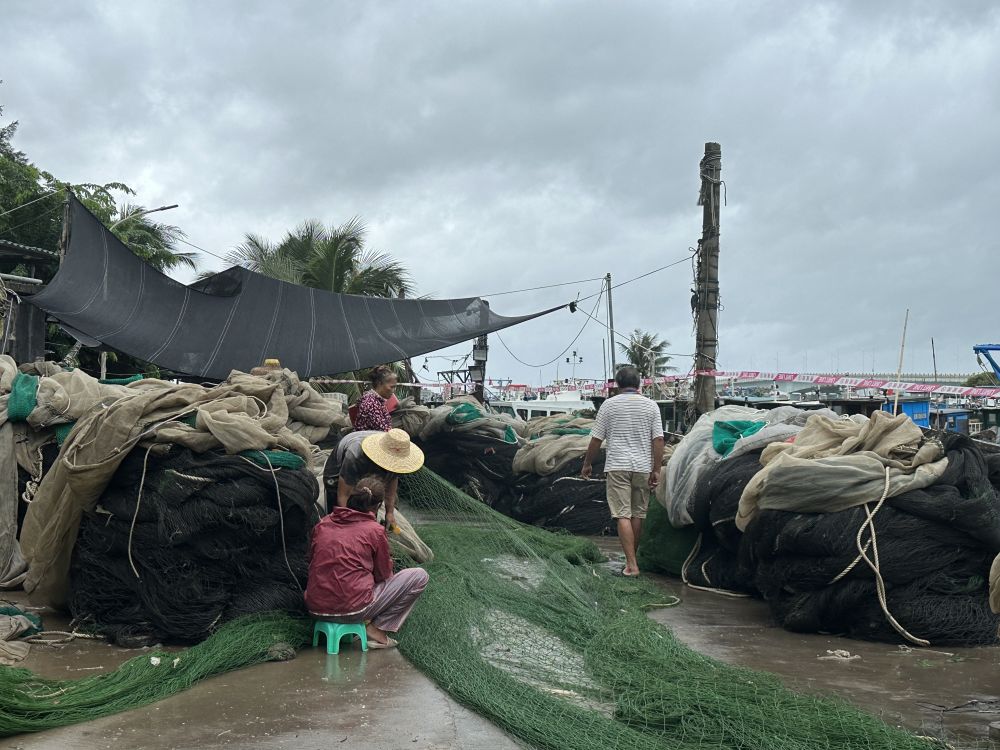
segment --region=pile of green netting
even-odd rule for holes
[[[648,609],[664,602],[664,595],[647,583],[615,576],[600,564],[601,555],[589,541],[522,525],[473,500],[426,469],[401,481],[400,496],[420,513],[419,533],[435,551],[430,583],[401,634],[401,652],[456,699],[534,748],[551,750],[629,748],[788,750],[912,748],[922,750],[946,745],[909,734],[839,700],[803,695],[784,688],[775,676],[723,664],[692,651],[647,616]]]
[[[39,731],[77,723],[143,706],[179,692],[208,677],[263,662],[287,660],[310,641],[311,621],[278,613],[257,616],[249,616],[229,622],[202,643],[180,652],[149,651],[126,662],[113,672],[77,679],[45,679],[26,669],[0,666],[0,736]]]
[[[647,611],[665,599],[650,583],[613,576],[590,541],[519,524],[474,500],[425,469],[401,481],[400,497],[409,504],[421,535],[435,550],[431,581],[400,636],[401,651],[454,698],[489,719],[531,747],[549,750],[663,749],[688,750],[714,748],[747,750],[924,749],[947,746],[897,729],[842,701],[799,694],[784,688],[775,676],[719,663],[682,645],[667,629],[647,618]],[[184,689],[207,676],[287,656],[307,644],[310,623],[280,613],[233,620],[199,645],[178,653],[146,653],[127,662],[115,672],[76,680],[44,680],[25,669],[0,668],[0,735],[42,730],[136,708]]]

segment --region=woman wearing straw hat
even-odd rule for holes
[[[337,485],[337,506],[346,507],[355,487],[362,478],[374,476],[383,480],[385,487],[386,529],[394,528],[399,475],[416,472],[424,465],[424,455],[420,448],[412,444],[408,433],[399,429],[392,429],[387,432],[377,431],[356,431],[345,436],[331,454],[324,469],[324,480],[328,486]]]

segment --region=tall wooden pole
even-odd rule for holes
[[[703,233],[698,245],[698,261],[696,287],[697,302],[696,311],[696,345],[695,368],[697,372],[712,371],[717,369],[719,286],[719,238],[721,163],[721,146],[717,143],[710,142],[705,144],[705,152],[700,164],[701,189],[699,195],[698,205],[703,206]],[[695,381],[694,409],[699,416],[715,408],[716,398],[716,377],[698,374]]]
[[[68,246],[71,228],[71,200],[72,193],[68,185],[65,190],[65,196],[63,206],[63,218],[61,234],[58,247],[59,263],[61,264],[65,256]]]
[[[607,292],[607,306],[609,337],[609,355],[610,369],[609,374],[610,378],[614,378],[616,373],[616,351],[615,332],[613,316],[612,291],[611,273],[608,272],[605,279]]]
[[[896,375],[896,379],[897,385],[901,379],[901,377],[904,361],[905,347],[908,322],[909,309],[907,308],[905,313],[903,330],[901,340],[899,359]],[[894,388],[893,415],[897,414],[899,399],[899,388]]]

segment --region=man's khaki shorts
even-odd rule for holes
[[[616,518],[637,518],[642,519],[646,517],[650,493],[648,472],[616,471],[608,471],[606,475],[606,485],[607,499],[612,517]]]

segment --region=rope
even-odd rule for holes
[[[93,638],[93,636],[75,632],[52,630],[54,631],[43,631],[22,639],[24,641],[36,645],[41,645],[55,647],[61,647],[69,644],[78,638]]]
[[[886,594],[886,586],[880,570],[880,563],[874,519],[876,515],[887,499],[890,488],[890,470],[887,465],[885,469],[884,490],[873,511],[869,502],[863,506],[866,514],[866,518],[859,528],[856,537],[856,545],[860,555],[843,571],[831,581],[831,584],[840,580],[862,560],[870,567],[875,576],[877,597],[881,608],[888,622],[898,634],[910,642],[922,646],[929,646],[931,642],[913,635],[904,628],[889,611]],[[862,538],[867,527],[870,535],[868,542],[862,545]],[[872,556],[867,555],[870,548]]]
[[[264,451],[261,452],[268,464],[275,488],[278,508],[280,528],[284,560],[287,568],[293,581],[300,592],[305,594],[290,564],[287,552],[287,546],[280,488],[276,474],[276,470],[272,465],[270,459]]]
[[[683,563],[681,573],[682,582],[690,588],[732,598],[750,598],[749,594],[731,591],[725,589],[700,586],[689,582],[687,572],[690,565],[700,550],[702,542],[703,533],[699,533],[698,539],[687,558]],[[710,580],[704,569],[704,563],[701,570],[706,580]]]
[[[151,451],[154,446],[151,444],[147,450],[143,460],[143,466],[134,515],[130,527],[127,548],[127,555],[130,566],[137,579],[141,577],[134,563],[132,553],[132,543],[134,531],[140,507],[144,489],[144,485],[146,478],[148,458]]]

